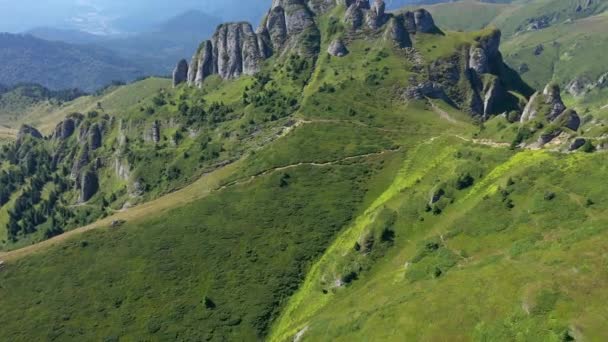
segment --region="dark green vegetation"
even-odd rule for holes
[[[608,195],[601,186],[607,172],[600,139],[587,139],[575,153],[565,153],[585,135],[569,127],[568,111],[552,93],[530,100],[531,90],[502,61],[494,29],[468,33],[435,30],[410,34],[413,48],[397,48],[382,30],[349,30],[342,19],[345,9],[340,6],[314,17],[322,39],[306,34],[310,48],[322,51],[318,56],[291,50],[270,57],[255,75],[222,81],[218,75],[207,76],[201,89],[184,85],[171,89],[166,80],[149,79],[60,105],[67,115],[46,122],[60,123],[43,138],[30,129],[23,130],[19,141],[2,146],[0,224],[6,225],[5,252],[56,236],[53,245],[41,243],[26,249],[0,253],[0,323],[0,340],[346,340],[604,340],[608,274],[606,256]],[[336,58],[323,52],[338,36],[346,42],[350,54]],[[527,103],[537,113],[529,121],[518,123]],[[561,133],[547,144],[534,145],[543,134]],[[101,225],[71,230],[107,216]],[[483,65],[482,53],[494,51]]]
[[[99,47],[72,45],[66,43],[46,41],[29,35],[16,35],[4,33],[0,35],[0,84],[10,85],[25,83],[36,83],[52,89],[64,89],[77,88],[87,91],[94,91],[116,80],[131,81],[144,75],[141,69],[131,62],[116,56],[113,52]]]

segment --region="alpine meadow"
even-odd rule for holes
[[[608,0],[512,0],[406,1],[402,9],[381,0],[268,0],[260,26],[238,21],[220,24],[200,45],[176,50],[195,51],[192,57],[177,61],[171,77],[152,75],[125,83],[81,72],[62,90],[25,79],[0,87],[0,341],[607,341],[608,337],[608,194],[603,187],[608,176],[608,39]],[[126,77],[115,65],[103,65],[91,56],[100,46],[70,43],[78,53],[77,70],[65,69],[59,53],[45,57],[13,52],[12,76],[35,70],[56,84],[71,71],[108,68]],[[128,70],[150,70],[150,63],[173,55],[164,35],[162,45],[153,38],[140,67],[137,56],[128,60]],[[104,58],[120,63],[111,50],[104,50]]]

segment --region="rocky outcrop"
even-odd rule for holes
[[[118,178],[124,180],[128,180],[130,177],[130,168],[128,162],[122,160],[116,157],[115,162],[115,173]]]
[[[435,25],[434,21],[431,15],[427,10],[423,9],[419,9],[414,12],[414,17],[416,29],[416,32],[430,33],[437,29]]]
[[[98,178],[94,170],[88,170],[82,174],[80,180],[80,195],[79,202],[84,203],[91,199],[97,192],[99,188]]]
[[[520,121],[522,123],[535,119],[538,113],[537,106],[537,99],[540,95],[540,93],[539,92],[535,92],[530,98],[527,103],[521,116]]]
[[[89,147],[88,143],[85,143],[82,148],[73,165],[71,171],[71,178],[74,179],[78,179],[80,176],[83,169],[87,166],[90,161],[89,156]]]
[[[544,99],[544,103],[550,106],[550,110],[547,116],[548,120],[553,120],[566,109],[566,107],[563,102],[561,96],[560,87],[556,84],[550,83],[544,88],[543,93]]]
[[[335,39],[330,45],[329,44],[328,53],[333,56],[340,57],[346,56],[349,52],[342,39]]]
[[[410,99],[421,100],[426,98],[439,99],[444,99],[447,97],[441,85],[430,81],[426,81],[409,87],[405,89],[404,94],[405,99]]]
[[[57,125],[54,131],[53,138],[53,139],[58,140],[65,140],[69,138],[74,132],[76,128],[76,124],[75,120],[70,118],[66,118],[66,119],[59,123]]]
[[[493,30],[490,34],[479,37],[476,44],[471,47],[469,53],[469,60],[468,64],[471,69],[475,70],[478,74],[493,73],[497,71],[492,69],[492,62],[501,59],[499,49],[501,38],[501,32],[498,30]]]
[[[579,129],[581,124],[581,120],[578,114],[573,109],[567,109],[555,119],[554,122],[558,123],[561,127],[565,127],[575,131]]]
[[[498,78],[494,78],[491,83],[489,83],[486,90],[485,90],[483,111],[484,119],[487,119],[490,115],[498,113],[500,105],[504,100],[506,96],[506,91]]]
[[[405,26],[405,17],[402,15],[396,16],[389,19],[386,31],[384,36],[385,40],[394,42],[397,46],[401,48],[412,47],[412,42],[408,32]]]
[[[173,86],[175,87],[187,81],[188,79],[188,74],[189,70],[187,60],[183,59],[178,62],[178,63],[176,67],[173,72]]]
[[[477,72],[477,73],[482,74],[488,73],[490,71],[489,67],[488,58],[486,53],[484,49],[480,47],[471,47],[469,55],[469,67]]]
[[[213,74],[217,74],[223,79],[229,79],[238,77],[242,75],[253,75],[259,71],[264,60],[275,54],[279,54],[289,46],[294,48],[289,50],[296,52],[302,55],[317,54],[319,50],[309,47],[319,44],[298,44],[298,39],[303,35],[311,35],[312,39],[320,42],[320,38],[313,33],[318,32],[314,19],[314,14],[309,8],[304,0],[274,0],[271,8],[257,30],[253,30],[251,24],[243,22],[223,24],[218,27],[211,40],[203,42],[193,57],[185,78],[191,86],[202,86],[204,79]],[[317,1],[319,9],[332,5],[328,2],[324,3]]]
[[[386,22],[388,18],[387,14],[385,12],[386,6],[384,0],[375,0],[371,6],[369,11],[367,11],[366,16],[366,23],[369,28],[373,29],[377,29],[383,26]]]
[[[151,141],[157,145],[160,141],[160,126],[161,126],[160,122],[156,120],[152,124],[152,125],[148,131],[146,135],[145,133],[144,140],[147,141]]]
[[[586,140],[582,138],[577,138],[572,141],[568,148],[568,151],[574,151],[579,149],[586,144]]]
[[[43,137],[41,133],[35,128],[31,126],[27,125],[22,125],[17,135],[17,144],[21,144],[23,140],[27,138],[27,137],[31,137],[37,139],[42,139]]]
[[[214,62],[213,55],[213,46],[211,41],[206,41],[201,44],[198,51],[194,56],[189,69],[188,74],[188,81],[189,85],[201,87],[205,78],[217,72],[217,68]]]
[[[99,124],[98,123],[94,123],[89,129],[87,134],[88,136],[88,142],[91,150],[93,151],[99,149],[102,145],[102,130]]]

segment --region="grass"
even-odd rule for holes
[[[426,164],[426,174],[414,175],[416,180],[383,205],[395,209],[399,217],[395,226],[395,246],[368,271],[361,274],[351,285],[323,294],[319,287],[322,272],[310,272],[305,284],[293,298],[274,328],[271,340],[285,341],[306,326],[305,340],[347,340],[363,338],[374,340],[410,339],[415,340],[493,340],[500,339],[561,340],[567,334],[598,340],[605,338],[596,318],[606,314],[605,308],[595,299],[607,297],[596,285],[608,282],[608,272],[590,272],[605,263],[602,253],[606,231],[600,227],[607,221],[604,211],[606,196],[592,187],[603,177],[603,171],[596,169],[583,181],[577,174],[605,159],[605,155],[574,155],[562,158],[547,153],[521,152],[508,160],[506,150],[472,148],[470,157],[477,161],[478,156],[493,170],[477,181],[475,186],[460,195],[437,216],[421,210],[428,192],[424,191],[442,177],[455,161],[450,155],[434,168]],[[335,242],[318,265],[335,263],[351,250],[359,231],[370,222],[357,219],[357,224]],[[452,255],[447,265],[441,258],[416,257],[427,241],[439,241],[439,254]],[[447,145],[437,140],[432,151],[446,151]],[[548,201],[544,195],[548,191],[554,191],[556,197]],[[587,206],[586,198],[594,198],[594,205]],[[514,202],[511,209],[504,204],[510,199]],[[507,201],[499,188],[508,190]],[[581,288],[590,289],[587,293],[580,292]],[[438,276],[436,268],[443,268]]]
[[[135,221],[115,230],[100,230],[69,240],[59,248],[18,261],[1,273],[3,308],[14,307],[21,298],[30,297],[28,315],[16,320],[13,310],[5,310],[0,316],[3,339],[101,339],[114,337],[127,338],[164,338],[198,339],[227,337],[243,340],[256,339],[264,334],[268,318],[273,317],[283,301],[293,290],[311,260],[320,253],[333,236],[353,215],[365,192],[364,185],[371,174],[366,172],[375,162],[369,163],[323,167],[304,166],[290,171],[289,186],[280,186],[281,173],[273,174],[250,183],[233,187],[159,215]],[[39,278],[36,286],[21,286],[32,277]],[[94,295],[94,302],[85,303],[78,298]],[[35,322],[37,329],[16,329]],[[205,297],[214,304],[205,304]]]
[[[512,150],[498,143],[512,141],[516,133],[504,117],[496,117],[479,128],[464,114],[438,101],[403,101],[402,93],[414,71],[404,52],[382,41],[368,41],[348,36],[350,55],[338,59],[324,54],[298,77],[291,75],[285,63],[300,63],[296,58],[274,59],[263,69],[274,78],[258,88],[257,79],[247,77],[226,82],[211,77],[202,89],[166,88],[166,80],[152,79],[107,93],[100,104],[103,111],[125,121],[124,130],[112,125],[97,155],[112,161],[118,156],[130,162],[131,180],[119,180],[110,166],[101,172],[103,191],[87,205],[99,205],[107,193],[121,194],[111,207],[118,210],[123,202],[133,200],[124,189],[139,178],[151,188],[140,201],[149,201],[47,241],[0,255],[7,264],[0,271],[0,340],[251,340],[292,341],[297,334],[305,340],[563,340],[569,337],[603,340],[607,275],[605,254],[608,196],[600,185],[605,178],[606,154],[559,154],[546,151]],[[426,62],[449,56],[489,30],[476,33],[446,32],[444,36],[418,35],[415,42]],[[231,106],[217,122],[185,121],[179,107],[195,106],[206,100]],[[155,120],[162,124],[160,143],[154,144],[142,137]],[[253,88],[268,97],[259,108],[242,95]],[[293,112],[270,114],[296,93]],[[121,133],[129,139],[128,152],[118,150]],[[98,101],[82,98],[79,109]],[[125,220],[120,228],[109,228],[115,220]],[[152,106],[162,93],[166,104]],[[173,144],[170,139],[180,131],[184,136]],[[332,40],[324,37],[322,52]],[[320,20],[325,31],[330,23]]]

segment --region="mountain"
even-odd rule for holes
[[[576,104],[567,100],[556,82],[532,89],[503,59],[503,33],[495,28],[463,32],[444,29],[425,8],[391,13],[382,1],[275,0],[257,29],[247,22],[222,23],[189,60],[177,60],[172,80],[149,78],[62,104],[44,126],[22,125],[13,141],[0,147],[0,228],[0,307],[0,340],[235,340],[239,341],[412,340],[605,340],[606,257],[608,194],[603,190],[605,151],[608,147],[602,117],[589,120]]]
[[[200,11],[190,10],[150,26],[146,31],[125,35],[111,35],[107,36],[95,35],[80,31],[48,28],[38,28],[28,32],[39,38],[54,41],[60,41],[72,44],[83,44],[95,46],[99,50],[103,49],[112,52],[119,58],[137,66],[144,75],[169,75],[175,60],[194,53],[201,37],[210,36],[220,23],[220,19]],[[82,88],[89,90],[99,88],[99,84],[87,84],[82,79]],[[116,78],[125,81],[130,79]]]
[[[13,85],[21,83],[37,83],[52,89],[80,88],[86,91],[92,91],[108,84],[114,80],[130,81],[142,76],[143,72],[136,66],[130,62],[118,57],[110,51],[105,49],[91,46],[81,46],[58,42],[47,41],[28,35],[17,35],[2,33],[0,37],[0,82],[7,85]]]
[[[78,30],[72,29],[62,29],[50,27],[37,27],[26,32],[26,34],[48,41],[61,42],[72,44],[78,44],[82,45],[98,43],[104,40],[103,36],[101,36]]]

